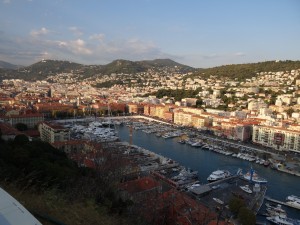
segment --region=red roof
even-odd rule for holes
[[[153,178],[149,177],[144,177],[142,178],[120,184],[120,188],[127,191],[129,193],[134,194],[132,193],[137,193],[153,189],[160,186],[160,183],[154,180]]]

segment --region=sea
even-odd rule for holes
[[[179,138],[171,138],[165,139],[161,137],[158,137],[154,134],[147,134],[140,130],[133,130],[132,140],[132,144],[136,145],[176,161],[181,165],[193,170],[197,170],[199,179],[201,183],[207,183],[207,177],[214,171],[218,169],[228,170],[232,173],[236,173],[240,167],[245,173],[252,167],[258,174],[260,176],[268,180],[266,195],[276,200],[285,201],[285,198],[289,195],[293,195],[300,196],[300,177],[280,172],[258,164],[229,156],[227,156],[199,148],[196,148],[186,144],[182,144],[178,143]],[[126,126],[118,126],[116,127],[120,140],[130,143],[129,128]],[[300,220],[300,210],[290,208],[282,206],[287,212],[288,217]],[[263,206],[260,213],[265,209]]]

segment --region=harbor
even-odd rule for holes
[[[270,162],[267,158],[263,158],[263,154],[270,153],[265,151],[259,152],[245,148],[242,144],[235,143],[231,141],[226,142],[222,140],[204,135],[185,129],[180,128],[166,124],[163,125],[156,122],[149,122],[138,119],[117,120],[117,123],[107,119],[102,121],[92,120],[68,125],[72,131],[72,136],[79,139],[83,137],[91,140],[98,141],[105,145],[117,147],[122,154],[126,154],[128,158],[138,164],[140,173],[145,175],[150,174],[163,181],[177,190],[185,192],[202,203],[218,213],[222,213],[223,219],[231,215],[228,206],[230,199],[235,198],[243,199],[247,203],[247,207],[259,216],[263,214],[258,212],[264,210],[264,201],[266,193],[274,199],[282,199],[291,194],[299,193],[299,185],[291,185],[292,182],[299,182],[296,176],[292,176],[286,173],[280,173],[268,166]],[[227,171],[231,175],[226,178],[209,183],[208,177],[215,171]],[[260,182],[259,187],[249,179],[249,170],[253,167],[253,172],[251,179],[256,179],[257,174],[267,179],[255,180]],[[289,215],[294,218],[300,218],[296,209],[289,209]],[[276,182],[281,181],[278,186]]]
[[[223,169],[228,170],[235,174],[239,168],[240,168],[246,171],[251,167],[260,174],[260,175],[268,180],[267,189],[267,195],[275,199],[283,200],[288,195],[300,193],[299,177],[284,173],[280,173],[275,170],[260,164],[255,161],[250,162],[250,161],[236,157],[229,156],[229,157],[224,154],[220,154],[216,152],[204,150],[198,147],[193,147],[187,144],[183,144],[177,143],[180,141],[180,137],[174,138],[163,138],[158,136],[153,133],[148,134],[142,131],[142,129],[132,129],[132,134],[130,134],[130,128],[127,126],[118,126],[118,134],[121,140],[129,142],[132,141],[133,144],[140,146],[155,153],[169,158],[188,168],[199,171],[198,176],[201,184],[207,183],[206,179],[212,172],[218,169]],[[291,217],[300,219],[299,211],[290,208],[289,213]]]

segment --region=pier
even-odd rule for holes
[[[282,205],[292,208],[300,210],[300,207],[295,206],[288,204],[285,202],[280,201],[275,199],[273,199],[267,196],[265,196],[265,199],[268,201],[276,203]]]

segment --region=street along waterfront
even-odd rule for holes
[[[145,133],[140,130],[133,130],[132,141],[133,144],[144,148],[156,153],[174,160],[187,168],[199,171],[198,176],[201,183],[207,183],[207,177],[214,171],[218,169],[228,170],[232,173],[236,173],[240,167],[246,173],[251,167],[261,176],[268,180],[268,185],[267,195],[277,200],[285,201],[285,198],[289,195],[296,195],[300,196],[300,177],[295,176],[279,172],[270,168],[267,168],[260,165],[229,156],[227,156],[210,151],[192,147],[189,145],[183,144],[179,144],[177,138],[171,138],[165,139],[152,134]],[[130,142],[130,132],[128,126],[119,126],[117,127],[120,140]],[[289,217],[300,219],[300,211],[295,209],[287,209]]]

